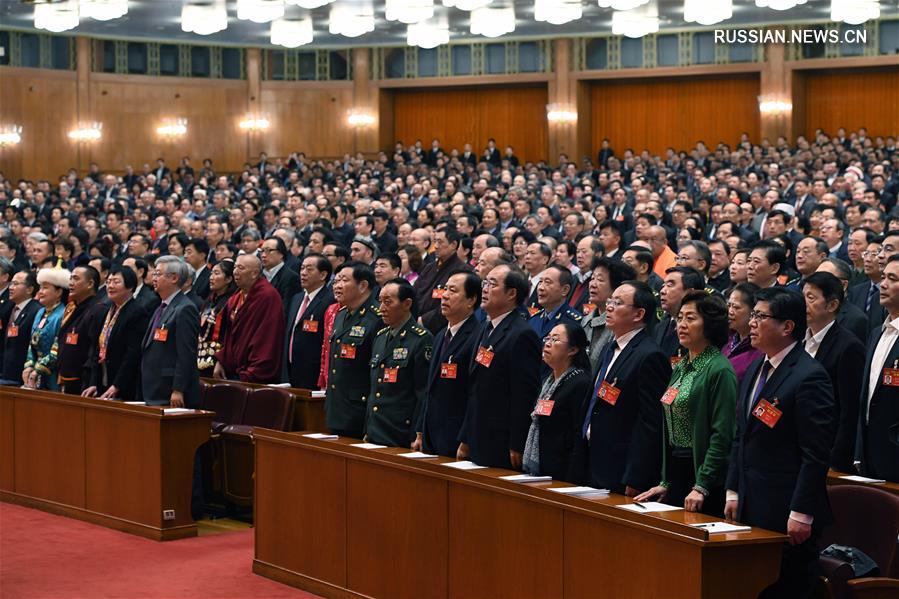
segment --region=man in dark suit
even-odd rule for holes
[[[2,335],[4,330],[8,325],[11,319],[11,314],[14,310],[15,304],[10,298],[11,292],[11,282],[16,271],[12,261],[5,257],[0,257],[0,335]],[[0,364],[2,364],[4,349],[0,343]]]
[[[142,306],[147,314],[152,314],[156,309],[161,301],[151,285],[146,282],[150,274],[150,268],[145,259],[129,257],[124,260],[123,266],[131,269],[137,275],[137,287],[133,295],[133,299]]]
[[[199,378],[196,363],[198,351],[199,315],[195,305],[180,291],[189,281],[189,266],[176,257],[166,256],[158,259],[155,265],[155,288],[162,301],[152,316],[142,342],[143,353],[141,363],[141,398],[148,405],[195,408],[200,408]]]
[[[881,270],[877,258],[877,254],[881,248],[879,241],[872,241],[867,247],[864,256],[864,270],[866,277],[863,283],[850,287],[847,293],[847,302],[857,307],[865,313],[868,325],[868,336],[875,330],[879,330],[886,317],[886,312],[879,300],[880,293],[879,284],[881,280]]]
[[[458,437],[466,411],[468,398],[469,368],[474,352],[480,323],[472,315],[481,302],[481,280],[473,273],[456,273],[448,279],[441,301],[441,311],[448,324],[435,337],[434,349],[429,369],[428,384],[426,400],[416,427],[416,439],[412,448],[455,458],[459,444]]]
[[[806,311],[801,294],[780,288],[758,290],[750,322],[751,345],[766,354],[751,365],[744,376],[738,396],[736,434],[733,442],[726,485],[727,497],[724,514],[728,519],[788,534],[790,544],[784,547],[779,580],[762,592],[761,597],[809,597],[816,583],[818,554],[816,543],[818,532],[832,520],[826,489],[826,478],[836,426],[836,411],[830,380],[825,369],[806,353],[802,344],[806,329]]]
[[[676,333],[676,318],[679,311],[682,298],[689,290],[702,290],[705,286],[704,276],[696,269],[685,266],[676,266],[667,270],[662,288],[659,294],[661,307],[666,314],[657,324],[653,333],[653,338],[666,356],[671,360],[672,365],[676,364],[679,360],[681,346]]]
[[[899,446],[896,442],[899,435],[899,342],[899,261],[899,255],[893,255],[886,262],[880,287],[880,303],[887,310],[888,315],[882,329],[872,332],[868,345],[865,368],[862,381],[861,401],[855,459],[860,470],[866,476],[899,482]]]
[[[827,272],[816,272],[807,277],[803,283],[802,292],[805,300],[808,325],[804,341],[805,350],[822,365],[830,377],[834,393],[838,419],[837,430],[830,461],[831,467],[844,472],[851,472],[858,421],[859,393],[862,383],[865,349],[864,345],[836,322],[836,316],[843,299],[843,290],[839,279]]]
[[[210,273],[210,269],[207,261],[207,257],[209,253],[209,246],[206,240],[201,238],[191,238],[184,250],[184,260],[195,270],[191,288],[195,295],[204,301],[208,298],[210,291],[209,281]]]
[[[461,272],[471,272],[471,268],[459,259],[457,252],[462,237],[454,228],[445,228],[434,233],[434,243],[436,250],[437,260],[424,266],[415,284],[417,296],[417,304],[422,324],[433,334],[438,332],[446,325],[446,321],[441,313],[440,302],[445,284],[451,275]]]
[[[299,275],[288,268],[285,262],[288,251],[285,242],[278,237],[270,237],[263,242],[261,250],[262,254],[263,274],[269,282],[278,292],[282,299],[285,314],[292,299],[301,289],[301,285]]]
[[[9,315],[4,318],[2,363],[0,361],[0,385],[22,385],[22,373],[31,337],[31,332],[35,317],[41,306],[33,297],[37,290],[38,286],[35,274],[29,270],[17,272],[13,277],[8,290],[10,303],[12,307]]]
[[[668,358],[645,330],[655,313],[655,299],[651,289],[644,283],[629,280],[614,290],[607,306],[606,325],[615,338],[603,348],[598,368],[594,375],[594,387],[589,398],[581,433],[583,441],[575,452],[585,454],[586,466],[581,468],[585,480],[600,488],[606,488],[633,497],[656,484],[661,467],[663,410],[660,400],[670,379],[671,370]],[[582,463],[584,458],[578,457],[575,462]]]
[[[334,301],[333,294],[326,284],[332,273],[331,262],[322,254],[312,254],[304,258],[300,271],[301,292],[296,294],[290,302],[286,318],[287,327],[282,365],[282,382],[290,383],[291,387],[305,389],[316,389],[321,365],[322,344],[324,343],[324,313]]]
[[[856,306],[847,302],[843,302],[836,316],[837,322],[846,330],[856,336],[862,344],[867,342],[868,329],[869,325],[867,317],[863,311]],[[826,258],[818,267],[816,272],[824,272],[832,274],[840,281],[845,295],[851,275],[851,268],[850,263],[836,258]]]
[[[90,351],[99,338],[106,306],[100,302],[96,294],[100,279],[99,273],[91,266],[81,266],[74,269],[70,278],[69,300],[65,310],[57,337],[58,355],[58,376],[61,392],[78,395],[87,384],[90,362]]]
[[[527,280],[521,271],[508,265],[501,265],[492,269],[484,281],[483,305],[488,319],[476,332],[478,340],[470,366],[468,404],[459,437],[458,459],[468,459],[485,466],[520,469],[522,464],[522,456],[530,424],[530,415],[536,401],[540,383],[538,374],[541,357],[538,336],[516,310],[525,300],[528,290]]]

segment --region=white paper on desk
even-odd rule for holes
[[[483,469],[487,467],[478,465],[470,461],[457,461],[441,464],[445,466],[462,470],[470,470]]]
[[[182,408],[165,408],[163,411],[164,414],[171,414],[192,413],[196,411],[194,409]]]
[[[550,488],[549,490],[562,494],[578,496],[583,495],[598,495],[600,494],[609,495],[609,489],[599,489],[586,486],[574,486],[572,487],[562,487]]]
[[[499,477],[500,479],[512,482],[525,483],[550,482],[552,481],[552,476],[543,476],[524,474],[518,474],[516,475],[510,475]]]
[[[355,447],[365,449],[377,449],[386,448],[386,446],[377,444],[369,443],[358,443],[354,444],[351,444],[351,447]]]
[[[429,454],[418,451],[404,453],[396,454],[400,457],[415,459],[427,459],[436,458],[440,456],[433,454]]]
[[[874,484],[882,484],[886,482],[886,480],[869,478],[861,476],[855,475],[846,475],[838,477],[841,479],[857,482],[869,483]]]
[[[685,508],[668,505],[660,502],[642,502],[638,505],[633,503],[631,504],[626,504],[615,506],[617,507],[639,513],[663,512],[683,510]]]
[[[331,440],[338,439],[338,435],[333,434],[317,433],[311,433],[302,435],[307,438],[323,440]]]
[[[129,405],[142,405],[142,406],[146,405],[145,402],[139,401],[127,401],[122,403]]]
[[[732,533],[752,530],[750,526],[732,524],[725,522],[711,522],[713,523],[690,524],[690,526],[708,531],[709,534]]]
[[[324,398],[326,395],[326,391],[324,390],[312,390],[310,396],[313,398]]]
[[[276,388],[290,388],[290,383],[275,383],[271,384],[267,384],[266,386]]]

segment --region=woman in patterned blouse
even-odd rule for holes
[[[54,345],[63,317],[68,296],[68,285],[71,274],[68,270],[60,268],[44,268],[37,273],[37,280],[40,286],[36,296],[42,307],[36,315],[31,333],[31,339],[22,376],[26,387],[37,389],[58,390],[57,373],[57,358]]]

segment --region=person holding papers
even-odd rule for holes
[[[547,475],[556,480],[576,482],[578,477],[573,468],[573,455],[584,416],[584,399],[591,389],[590,364],[587,354],[587,339],[585,331],[578,323],[562,321],[553,328],[543,340],[543,360],[552,370],[544,381],[535,406],[531,414],[531,422],[523,457],[523,471],[533,475]]]
[[[462,460],[468,459],[482,466],[521,469],[522,457],[530,423],[530,414],[535,405],[540,385],[539,377],[540,353],[538,336],[517,309],[526,301],[529,291],[527,278],[518,267],[503,264],[493,268],[484,280],[482,305],[488,318],[476,331],[478,341],[470,366],[469,400],[461,431],[457,459]]]
[[[598,368],[592,379],[594,384],[586,398],[588,408],[581,426],[579,446],[576,454],[582,478],[593,486],[607,489],[634,497],[657,483],[661,466],[661,449],[663,413],[660,401],[669,381],[671,372],[668,358],[645,330],[655,313],[656,303],[652,290],[647,284],[637,281],[626,281],[613,291],[611,298],[606,303],[606,325],[615,337],[603,348]]]
[[[663,448],[662,479],[659,485],[636,497],[637,501],[661,500],[671,505],[682,506],[688,511],[700,512],[721,517],[724,505],[724,487],[734,428],[734,412],[737,395],[737,380],[733,367],[721,351],[728,338],[728,310],[722,297],[695,290],[684,295],[677,318],[676,332],[679,342],[689,354],[675,366],[667,389],[661,398],[665,419],[662,429]]]
[[[409,447],[415,438],[415,429],[426,392],[428,370],[433,344],[433,336],[423,327],[418,325],[412,317],[415,299],[415,294],[411,284],[403,278],[395,278],[386,282],[380,291],[380,315],[386,327],[377,332],[372,348],[370,380],[371,387],[367,403],[365,426],[365,440],[372,443],[393,446]]]
[[[806,309],[801,294],[776,287],[762,289],[756,293],[756,303],[751,315],[750,334],[752,345],[766,354],[748,369],[739,390],[736,419],[737,425],[726,483],[725,517],[745,524],[789,534],[789,544],[784,548],[779,579],[762,593],[761,597],[808,597],[817,582],[818,551],[816,544],[819,531],[832,520],[826,487],[829,458],[836,431],[836,412],[831,382],[825,369],[806,352],[802,343],[807,327]]]

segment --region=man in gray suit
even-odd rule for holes
[[[177,257],[163,256],[156,261],[153,275],[156,291],[162,300],[152,317],[142,342],[143,352],[141,367],[142,381],[141,385],[142,397],[146,404],[178,407],[199,408],[199,381],[196,359],[198,348],[199,315],[195,304],[180,291],[190,277],[188,265]]]

